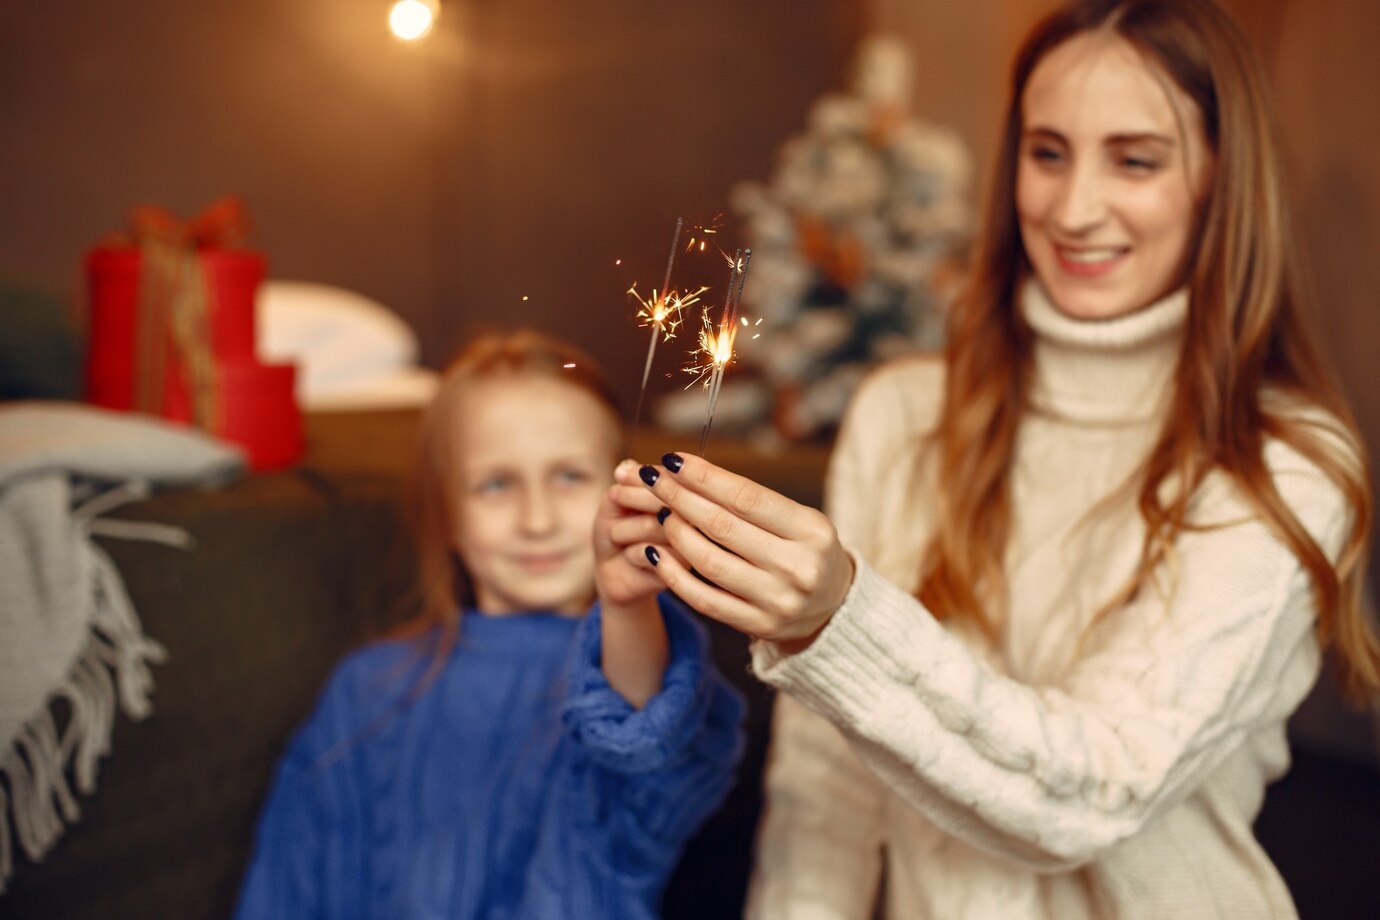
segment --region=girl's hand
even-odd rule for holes
[[[667,551],[666,538],[655,515],[663,506],[641,483],[637,476],[638,463],[625,459],[615,471],[615,481],[601,501],[594,524],[593,541],[596,563],[595,576],[598,595],[604,605],[633,606],[652,598],[666,586],[647,563],[646,546],[656,544],[661,552]]]
[[[665,454],[662,466],[643,466],[638,473],[652,495],[672,512],[664,519],[662,540],[675,551],[643,564],[653,568],[663,583],[690,606],[747,634],[785,642],[789,647],[802,648],[822,629],[844,599],[853,579],[853,563],[838,540],[834,527],[824,515],[694,455]],[[696,578],[689,567],[709,582]]]
[[[602,611],[601,652],[603,670],[611,687],[639,710],[661,690],[669,655],[669,640],[655,596],[665,586],[646,564],[648,546],[655,542],[662,543],[666,556],[672,556],[656,516],[662,505],[637,481],[637,462],[626,459],[615,471],[615,481],[600,504],[593,531],[596,585]]]

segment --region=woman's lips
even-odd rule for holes
[[[1067,274],[1085,278],[1100,277],[1112,271],[1124,262],[1130,251],[1128,247],[1084,247],[1078,248],[1062,247],[1055,245],[1053,249],[1061,270]]]

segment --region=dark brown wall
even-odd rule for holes
[[[120,227],[131,204],[154,201],[188,214],[218,195],[235,191],[247,197],[258,225],[257,242],[268,254],[272,274],[336,283],[358,289],[414,316],[431,295],[431,249],[428,221],[432,179],[428,145],[433,133],[423,63],[408,49],[388,39],[377,4],[356,0],[196,4],[165,0],[131,0],[122,3],[6,4],[0,10],[0,127],[0,270],[63,292],[71,291],[82,251],[103,233]]]
[[[441,276],[446,299],[465,305],[464,319],[529,317],[554,333],[587,343],[632,390],[640,375],[647,334],[633,325],[622,291],[635,279],[644,291],[660,282],[676,215],[703,221],[726,209],[727,191],[741,179],[766,177],[779,142],[802,125],[807,107],[819,93],[841,82],[859,30],[847,2],[645,3],[603,0],[579,4],[520,0],[474,6],[458,29],[471,39],[446,72],[459,88],[443,121],[445,202],[456,218],[443,221]],[[721,261],[685,259],[680,281],[722,285]]]
[[[606,362],[632,402],[646,344],[622,293],[633,280],[658,284],[675,215],[704,219],[723,209],[733,182],[766,176],[777,144],[800,125],[812,99],[842,81],[860,26],[848,0],[705,0],[692,4],[619,0],[444,3],[439,32],[415,48],[396,42],[385,31],[386,0],[242,0],[218,5],[158,0],[2,5],[0,11],[0,275],[27,279],[59,294],[74,294],[81,253],[102,234],[120,226],[132,204],[153,201],[187,214],[226,191],[247,197],[273,276],[331,283],[361,291],[396,309],[422,333],[428,360],[440,362],[476,323],[529,323],[578,341]]]

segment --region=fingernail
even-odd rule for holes
[[[654,567],[658,565],[660,556],[659,552],[653,545],[648,545],[645,550],[645,554],[648,560]]]
[[[648,487],[653,486],[659,477],[659,473],[655,467],[650,465],[645,465],[639,468],[639,476]]]
[[[658,523],[664,525],[665,521],[669,516],[671,512],[669,507],[662,507],[658,512],[656,516]]]
[[[678,473],[682,468],[684,464],[683,457],[673,452],[663,454],[662,460],[663,464],[673,473]]]

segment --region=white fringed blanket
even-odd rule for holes
[[[0,403],[0,894],[13,869],[13,839],[31,860],[39,861],[80,813],[71,786],[83,793],[93,792],[99,758],[109,750],[116,700],[127,715],[137,719],[149,714],[152,677],[148,664],[164,659],[164,649],[145,635],[115,566],[91,538],[94,533],[186,544],[186,533],[165,526],[101,520],[98,515],[155,487],[218,484],[238,475],[244,467],[240,451],[199,432],[145,417],[56,402]],[[54,716],[53,703],[65,700],[63,725]]]

